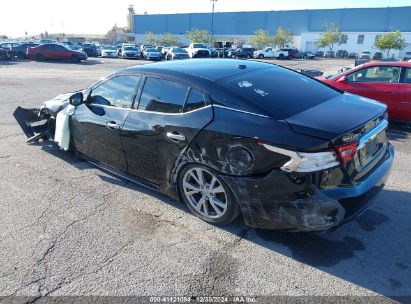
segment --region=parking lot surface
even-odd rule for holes
[[[389,297],[411,296],[411,154],[411,133],[408,128],[398,126],[389,130],[388,134],[397,151],[394,166],[385,189],[371,208],[360,217],[332,231],[323,233],[295,234],[252,229],[245,226],[241,219],[226,227],[212,226],[192,216],[184,205],[102,171],[49,143],[25,144],[25,136],[11,114],[17,106],[38,107],[43,101],[62,93],[84,88],[100,78],[123,67],[146,62],[109,59],[91,59],[81,64],[50,62],[0,62],[0,215],[0,295],[55,295],[206,295],[261,295],[333,295],[348,296],[381,295]],[[295,60],[274,62],[295,69],[319,69],[331,73],[345,66],[353,66],[353,60]]]

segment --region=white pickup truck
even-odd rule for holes
[[[289,57],[289,55],[288,51],[275,50],[271,47],[265,47],[264,49],[255,51],[253,54],[253,57],[256,58],[262,59],[265,58],[270,58],[285,59]]]
[[[187,49],[186,47],[186,51],[188,52],[190,58],[206,58],[211,57],[211,52],[209,48],[205,45],[201,43],[191,43]]]

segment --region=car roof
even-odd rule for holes
[[[146,64],[144,65],[139,65],[127,68],[121,71],[134,72],[149,72],[161,74],[176,74],[174,73],[186,74],[205,78],[212,81],[216,81],[220,79],[233,76],[260,70],[277,67],[276,65],[252,60],[220,59],[190,59],[192,60],[170,61]]]
[[[373,61],[371,62],[367,62],[357,67],[359,67],[364,68],[362,67],[383,66],[391,66],[406,67],[411,68],[411,64],[410,62],[398,61]]]

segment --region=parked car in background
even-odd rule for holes
[[[231,58],[252,58],[254,53],[257,50],[254,48],[242,47],[244,48],[231,49],[228,53],[228,57]]]
[[[118,51],[116,46],[114,45],[105,45],[107,46],[103,46],[101,50],[101,57],[108,58],[117,58],[118,56]]]
[[[190,58],[186,50],[178,47],[171,47],[167,53],[166,60],[186,59]]]
[[[16,54],[13,50],[13,48],[15,48],[21,44],[17,42],[5,42],[0,44],[0,48],[3,49],[7,50],[9,55],[13,58],[17,55]]]
[[[299,51],[295,48],[281,48],[278,50],[288,52],[288,57],[287,55],[286,59],[291,59],[295,58],[296,54],[297,51]]]
[[[388,113],[389,119],[396,121],[404,121],[411,122],[411,63],[405,62],[369,62],[339,74],[323,77],[319,77],[318,79],[342,90],[348,92],[376,100],[385,103],[388,107]]]
[[[411,58],[411,52],[406,52],[403,57],[403,60],[406,61],[410,60]]]
[[[152,61],[161,61],[162,59],[162,55],[159,51],[154,48],[147,48],[143,51],[143,55],[144,59]]]
[[[128,59],[136,59],[140,58],[140,51],[133,45],[125,44],[122,46],[121,53],[121,58]]]
[[[57,43],[57,42],[56,40],[48,39],[43,39],[39,41],[39,44],[48,44]]]
[[[316,55],[311,52],[304,52],[303,57],[305,59],[315,59]]]
[[[216,48],[217,54],[218,52],[218,57],[220,58],[224,58],[228,57],[228,55],[229,49],[224,47],[222,48]]]
[[[335,56],[335,52],[333,51],[326,51],[324,54],[324,58],[334,58]]]
[[[315,54],[316,57],[324,57],[324,52],[322,51],[316,51]]]
[[[277,50],[272,47],[266,47],[261,50],[256,50],[252,53],[252,57],[260,59],[266,58],[270,58],[285,59],[289,57],[289,51],[287,50]],[[232,55],[231,55],[232,58],[237,57]],[[230,52],[229,55],[230,57]]]
[[[379,60],[383,59],[383,55],[382,52],[376,52],[375,54],[374,52],[373,59],[374,60]]]
[[[40,45],[37,43],[22,43],[12,48],[12,53],[17,57],[21,59],[27,58],[27,55],[26,55],[28,47],[34,47]]]
[[[27,49],[27,58],[34,59],[39,61],[48,60],[62,60],[75,62],[79,62],[88,58],[87,54],[83,52],[77,51],[72,50],[67,47],[63,45],[55,44],[42,44],[35,47],[31,47]]]
[[[363,51],[362,51],[360,55],[360,59],[371,59],[371,52],[367,50]]]
[[[82,51],[87,54],[88,57],[98,57],[99,55],[97,48],[98,47],[94,44],[88,43],[84,43],[82,46]]]
[[[84,90],[60,96],[49,103],[61,108],[69,103],[76,109],[69,119],[70,135],[77,155],[112,173],[129,179],[182,201],[194,215],[211,224],[229,224],[241,214],[246,224],[255,228],[278,229],[297,231],[314,231],[331,229],[362,213],[385,185],[394,157],[394,148],[386,139],[385,105],[334,89],[299,73],[275,65],[254,61],[204,59],[192,61],[157,63],[137,66],[118,71]],[[14,113],[27,135],[33,122],[41,126],[40,121],[45,121],[43,134],[36,138],[54,138],[54,132],[46,128],[55,121],[56,111],[47,107],[47,102],[41,110],[17,108]],[[29,123],[21,119],[24,113],[33,120]]]
[[[10,52],[9,50],[0,48],[0,60],[10,60],[11,58]]]
[[[348,56],[348,51],[346,50],[338,50],[335,55],[336,58],[347,58]]]
[[[201,43],[191,43],[186,50],[188,53],[190,58],[207,58],[211,57],[211,52],[209,48],[205,45]]]
[[[354,52],[352,52],[348,54],[348,58],[353,59],[357,59],[358,58],[358,54]]]

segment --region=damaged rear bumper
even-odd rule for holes
[[[350,186],[338,186],[326,189],[320,186],[325,173],[315,173],[302,176],[298,176],[277,170],[273,171],[263,178],[255,177],[235,177],[227,176],[223,178],[231,186],[237,198],[246,224],[251,227],[267,229],[281,229],[295,231],[317,231],[331,229],[362,213],[373,201],[375,197],[384,186],[394,158],[394,149],[390,144],[384,156],[375,168],[361,180]]]

